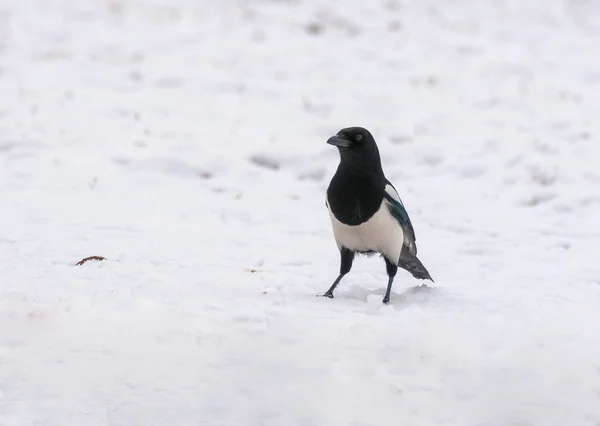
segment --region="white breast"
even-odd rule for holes
[[[391,261],[397,264],[400,256],[404,238],[402,228],[395,218],[391,215],[388,209],[387,201],[384,199],[379,209],[368,221],[356,226],[349,226],[344,224],[337,220],[328,205],[328,208],[332,224],[334,235],[338,248],[344,247],[351,250],[362,251],[375,251],[382,254]]]

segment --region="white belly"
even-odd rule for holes
[[[402,248],[404,237],[402,229],[400,225],[397,221],[389,212],[386,200],[384,200],[378,211],[366,222],[356,226],[349,226],[344,224],[337,220],[329,207],[328,207],[333,229],[334,237],[339,248],[344,247],[351,250],[360,251],[374,251],[384,255],[389,260],[397,264]]]

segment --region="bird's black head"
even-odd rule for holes
[[[381,163],[378,149],[375,141],[372,135],[367,129],[360,127],[350,127],[342,129],[335,135],[329,138],[327,143],[338,147],[341,158],[341,162],[371,170],[381,170]]]

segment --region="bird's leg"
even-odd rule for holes
[[[322,295],[324,297],[333,298],[333,292],[345,274],[340,274],[329,289]]]
[[[387,258],[385,258],[386,268],[388,276],[389,277],[386,292],[382,302],[387,304],[390,300],[390,295],[393,282],[395,276],[397,272],[398,268],[395,264],[391,263]]]
[[[341,261],[340,264],[340,274],[331,286],[323,295],[323,297],[333,298],[333,292],[339,283],[342,279],[351,269],[354,258],[355,253],[343,247],[340,250]]]

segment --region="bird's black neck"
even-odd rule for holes
[[[347,225],[355,226],[365,222],[373,216],[379,209],[384,196],[386,180],[380,165],[371,169],[363,166],[358,168],[356,164],[342,161],[330,183],[327,192],[328,203],[335,217],[341,222]]]

